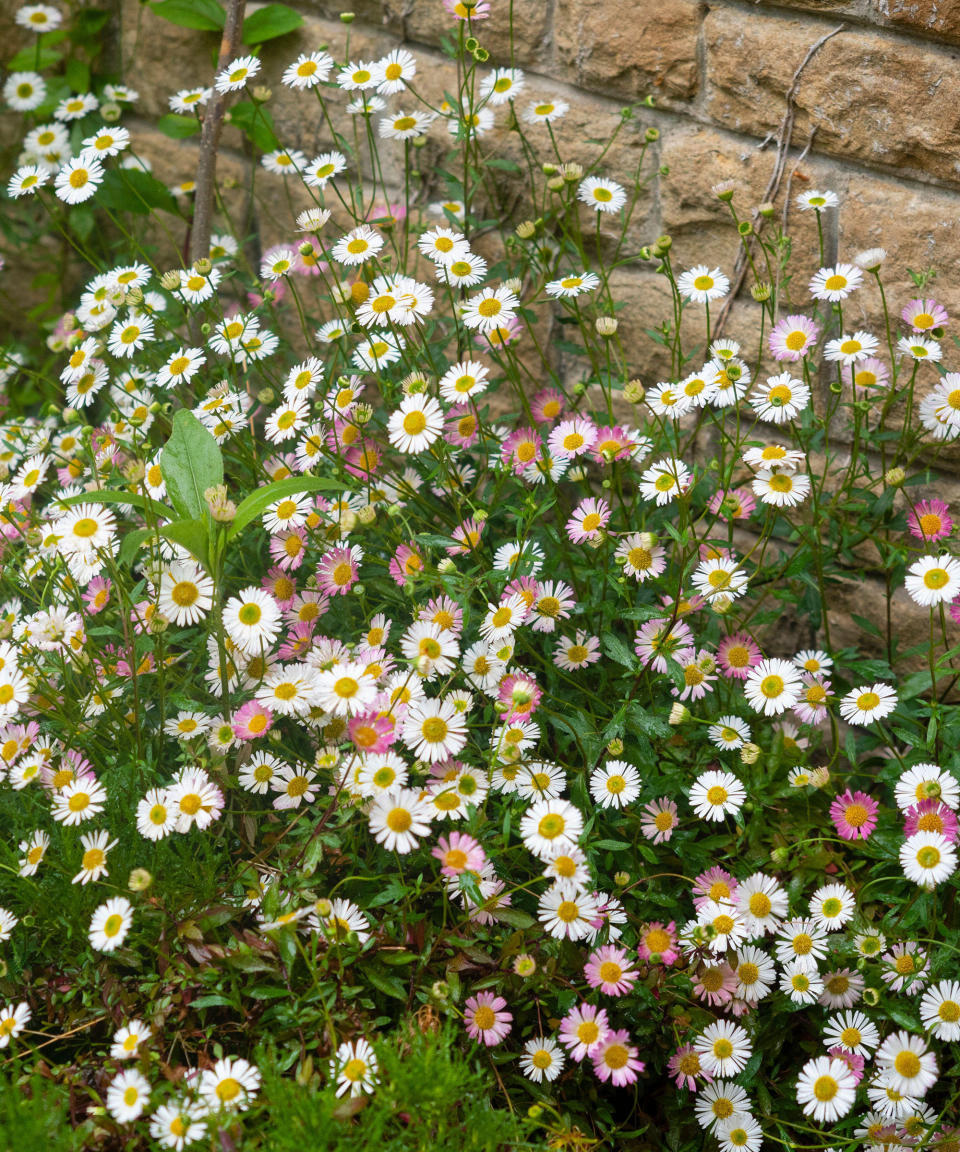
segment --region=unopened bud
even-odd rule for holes
[[[684,705],[680,703],[674,703],[669,714],[668,723],[673,726],[678,726],[689,720],[691,715],[690,710]]]
[[[782,868],[786,866],[789,860],[790,852],[785,846],[779,846],[770,851],[770,859],[774,866],[778,868]]]
[[[521,953],[514,959],[513,966],[514,973],[524,978],[528,978],[536,972],[537,966],[535,959],[527,953]]]
[[[199,274],[203,276],[209,275],[213,268],[212,261],[207,257],[203,257],[194,262],[194,270]]]
[[[619,871],[614,874],[614,882],[618,887],[623,887],[630,882],[631,876],[629,872],[623,871]]]
[[[341,22],[348,25],[354,21],[356,15],[352,12],[341,12],[339,17]]]
[[[583,177],[584,171],[581,165],[574,162],[563,164],[561,171],[564,178],[567,182],[579,182]]]
[[[125,296],[125,303],[129,306],[135,307],[141,305],[144,299],[144,295],[142,289],[135,285],[127,289]]]
[[[251,95],[254,101],[261,104],[269,101],[272,96],[272,90],[267,86],[256,86],[251,89]]]
[[[437,570],[442,574],[451,574],[457,571],[456,565],[451,557],[445,557],[441,559],[437,565]]]
[[[128,880],[128,890],[135,892],[139,892],[146,891],[151,885],[153,881],[153,877],[149,871],[143,868],[135,868],[130,873]]]
[[[624,388],[623,393],[625,399],[631,404],[638,405],[643,402],[645,395],[645,389],[641,380],[635,378],[628,381]]]
[[[558,170],[557,166],[551,163],[544,163],[541,169],[544,175],[548,176],[553,176],[557,174]]]
[[[613,317],[598,317],[595,322],[596,333],[602,337],[611,337],[617,332],[618,326],[618,320]]]
[[[99,114],[104,121],[108,123],[113,123],[118,121],[122,114],[122,110],[120,106],[115,103],[108,102],[101,105],[99,109]]]
[[[609,755],[616,757],[622,754],[624,747],[623,740],[615,736],[607,745],[606,749]]]
[[[533,237],[536,232],[536,224],[530,220],[524,220],[516,227],[516,235],[521,239],[527,240]]]
[[[547,182],[547,188],[553,192],[560,192],[565,186],[565,182],[563,177],[558,175],[550,178]]]
[[[374,523],[377,516],[376,506],[368,504],[359,509],[356,513],[357,521],[364,526],[368,526]]]
[[[270,405],[276,399],[276,394],[273,388],[268,386],[257,392],[256,397],[259,404],[266,405]]]
[[[764,202],[759,205],[757,211],[763,217],[768,219],[773,218],[775,211],[775,205],[769,202]]]
[[[906,478],[906,474],[903,468],[897,466],[889,469],[885,474],[884,479],[886,484],[891,487],[898,487],[902,485]]]
[[[722,201],[729,202],[733,199],[735,188],[735,183],[731,180],[726,180],[720,182],[713,186],[712,191],[715,196]]]
[[[741,747],[740,752],[740,758],[742,763],[746,765],[752,765],[758,760],[762,750],[756,743],[748,742]]]
[[[659,130],[654,127],[648,127],[645,131],[645,139],[647,143],[652,143],[657,141],[660,136]]]
[[[160,282],[162,287],[169,291],[174,291],[180,288],[181,284],[181,274],[179,270],[168,270],[161,275]]]
[[[772,292],[771,284],[764,282],[757,282],[752,285],[750,290],[752,298],[757,302],[762,303],[770,299]]]
[[[861,996],[864,1003],[868,1006],[873,1007],[878,1005],[880,998],[878,990],[871,987],[865,987],[862,991]]]

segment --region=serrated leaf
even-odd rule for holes
[[[237,508],[237,512],[228,532],[228,540],[232,540],[250,523],[261,515],[270,504],[285,497],[305,492],[313,492],[334,490],[341,491],[344,484],[334,480],[310,476],[287,477],[258,489],[243,500]]]
[[[254,11],[244,20],[242,32],[243,43],[252,46],[286,34],[301,26],[303,22],[303,16],[288,6],[281,4],[269,4]]]
[[[225,12],[221,5],[214,0],[157,0],[150,4],[150,8],[159,17],[178,26],[203,31],[221,31],[225,23]]]
[[[173,416],[173,432],[162,451],[160,464],[170,500],[182,520],[205,520],[207,508],[203,493],[209,488],[223,483],[223,459],[217,441],[192,412],[180,408]]]

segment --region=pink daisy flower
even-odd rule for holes
[[[608,1018],[605,1010],[588,1004],[582,1004],[576,1007],[571,1008],[563,1019],[559,1031],[559,1039],[575,1062],[580,1062],[586,1057],[594,1053],[610,1031]]]
[[[483,871],[486,861],[484,850],[474,838],[454,830],[447,836],[440,837],[436,845],[431,851],[431,855],[441,862],[441,874],[446,877],[456,877],[466,871],[479,875]]]
[[[522,427],[508,436],[501,447],[501,461],[506,468],[510,468],[517,474],[521,474],[527,467],[543,459],[543,444],[536,429],[529,427]]]
[[[540,593],[540,584],[535,577],[528,575],[522,575],[512,578],[503,590],[502,600],[512,595],[517,595],[522,598],[527,608],[528,612],[532,609],[537,598]]]
[[[677,937],[675,921],[665,924],[661,922],[650,922],[642,926],[637,950],[638,958],[649,964],[661,964],[667,967],[672,966],[680,956],[680,951],[677,947]]]
[[[693,1092],[699,1089],[698,1076],[707,1082],[712,1082],[713,1078],[702,1066],[699,1055],[691,1044],[686,1044],[677,1049],[668,1062],[668,1076],[673,1077],[678,1088],[685,1088]]]
[[[468,8],[461,0],[442,0],[445,11],[454,18],[464,21],[474,21],[488,18],[490,14],[490,4],[485,0],[481,0]]]
[[[287,633],[278,651],[278,658],[283,661],[288,660],[302,660],[311,649],[314,642],[313,635],[316,625],[312,620],[293,625]]]
[[[576,598],[572,588],[564,582],[548,580],[538,584],[535,596],[531,606],[533,613],[532,631],[537,632],[551,633],[555,631],[557,621],[569,618],[571,610],[576,607]]]
[[[818,339],[820,332],[820,326],[811,319],[803,315],[794,314],[781,319],[770,332],[768,339],[768,346],[771,353],[778,361],[798,361],[808,354]]]
[[[762,656],[760,649],[746,632],[738,632],[723,639],[718,646],[717,653],[718,664],[726,678],[746,679],[750,670],[761,662]]]
[[[327,596],[342,595],[347,594],[359,578],[359,567],[363,554],[359,545],[333,548],[321,558],[316,573],[320,592]]]
[[[424,569],[424,562],[422,556],[410,545],[404,544],[399,546],[389,564],[389,573],[397,584],[402,587]]]
[[[395,741],[397,736],[395,718],[381,713],[368,712],[352,716],[348,723],[348,737],[360,753],[379,755],[388,751]]]
[[[938,799],[927,799],[909,808],[904,814],[904,836],[908,837],[920,832],[935,832],[945,836],[952,844],[958,840],[958,822],[956,814]]]
[[[675,802],[667,797],[663,797],[647,803],[644,807],[644,814],[641,818],[641,833],[648,839],[657,844],[669,841],[678,823],[678,810]]]
[[[99,614],[109,603],[112,584],[108,577],[95,577],[87,586],[82,598],[87,607],[88,614],[93,615]]]
[[[597,429],[591,420],[581,416],[575,416],[561,422],[550,432],[547,443],[550,454],[559,459],[572,459],[588,451],[597,437]]]
[[[643,1071],[646,1065],[638,1059],[638,1049],[630,1043],[629,1033],[625,1030],[610,1031],[601,1044],[591,1056],[594,1070],[598,1078],[604,1082],[609,1080],[617,1087],[630,1085],[637,1080],[637,1074]]]
[[[734,902],[739,887],[738,882],[733,876],[719,866],[715,866],[696,877],[692,890],[694,907],[698,910],[708,899],[716,902],[725,901]]]
[[[911,326],[915,333],[929,332],[935,328],[942,328],[948,324],[949,318],[947,311],[932,298],[918,298],[912,300],[902,309],[901,316],[904,321]]]
[[[557,388],[548,388],[542,390],[535,395],[531,401],[531,413],[535,422],[544,424],[552,423],[562,415],[565,407],[566,401],[562,393]]]
[[[604,465],[618,459],[624,459],[630,456],[641,447],[641,442],[634,438],[626,428],[618,425],[601,427],[597,431],[597,436],[592,445],[589,454],[596,463]],[[648,449],[638,453],[638,461],[647,454]]]
[[[444,424],[444,440],[455,447],[466,448],[471,446],[477,441],[479,433],[479,421],[474,411],[469,409],[461,409],[451,413]]]
[[[890,377],[889,369],[883,361],[875,357],[869,357],[850,365],[842,365],[841,372],[843,381],[849,385],[864,389],[883,388],[889,383]]]
[[[601,947],[591,954],[584,968],[584,974],[591,987],[599,989],[602,993],[612,996],[623,996],[631,990],[638,977],[638,971],[630,965],[625,949],[609,944]]]
[[[462,630],[463,610],[460,604],[446,595],[432,598],[417,614],[417,620],[430,622],[458,636]]]
[[[234,715],[232,721],[233,734],[240,740],[255,740],[265,736],[272,726],[274,714],[255,699],[244,704]]]
[[[694,650],[693,637],[689,626],[680,620],[675,620],[670,627],[670,619],[658,618],[649,621],[641,626],[635,637],[635,651],[645,665],[656,671],[664,674],[667,670],[666,655],[681,663],[687,662]]]
[[[717,515],[726,520],[748,519],[756,507],[756,501],[751,491],[746,488],[739,487],[734,489],[719,491],[713,495],[708,503],[708,509],[711,514]]]
[[[469,553],[478,547],[483,532],[487,521],[478,521],[470,517],[455,528],[451,535],[455,543],[451,546],[446,547],[448,555],[465,554]]]
[[[531,718],[542,698],[543,692],[532,677],[514,674],[509,674],[500,681],[498,692],[498,701],[508,709],[503,715],[504,722],[511,723],[517,720],[525,720]]]
[[[566,532],[571,541],[578,544],[599,537],[610,518],[611,510],[605,499],[589,498],[580,503],[566,524]]]
[[[815,724],[819,723],[828,716],[828,702],[831,684],[831,680],[809,673],[804,673],[801,678],[804,685],[800,699],[793,709],[793,713],[802,723]]]
[[[867,839],[877,826],[877,813],[880,806],[869,795],[861,791],[853,792],[848,788],[845,792],[837,796],[830,808],[830,816],[840,836],[847,840]]]
[[[382,454],[380,448],[372,442],[364,439],[359,445],[351,447],[346,451],[344,459],[346,471],[352,475],[364,480],[369,480],[378,474],[382,461]]]
[[[712,1006],[723,1006],[732,1000],[737,987],[737,976],[733,968],[724,961],[718,964],[704,963],[693,978],[693,989],[695,996]]]
[[[865,1066],[865,1060],[863,1056],[854,1053],[840,1046],[836,1046],[828,1049],[828,1056],[834,1059],[840,1060],[848,1066],[855,1079],[857,1084],[862,1080]]]
[[[286,611],[290,606],[297,592],[297,586],[295,578],[291,576],[280,566],[274,566],[268,570],[261,582],[260,587],[271,595],[277,602],[282,611]]]
[[[277,533],[270,538],[269,549],[271,559],[283,570],[297,569],[301,566],[305,557],[307,538],[306,530],[302,526]]]
[[[512,1013],[504,1011],[507,1003],[504,998],[485,991],[471,997],[466,1001],[464,1018],[468,1035],[473,1039],[489,1047],[501,1043],[512,1029]]]
[[[935,542],[950,534],[953,524],[948,505],[940,499],[920,500],[907,514],[907,522],[910,532],[918,539]]]

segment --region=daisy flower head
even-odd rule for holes
[[[694,1045],[703,1066],[711,1075],[732,1076],[742,1071],[752,1053],[752,1048],[747,1032],[740,1026],[728,1021],[717,1021],[706,1028],[697,1038]]]
[[[774,358],[780,361],[799,361],[810,353],[818,340],[821,329],[817,323],[804,315],[794,314],[781,319],[773,328],[768,338],[768,347]]]
[[[227,600],[223,610],[223,624],[232,642],[245,654],[256,655],[271,646],[279,633],[282,621],[279,605],[270,594],[253,585]]]
[[[847,1114],[854,1107],[857,1081],[850,1068],[844,1061],[827,1056],[823,1056],[807,1061],[798,1077],[796,1097],[805,1115],[811,1116],[817,1123],[831,1123]]]
[[[506,1010],[507,1000],[490,992],[484,991],[468,998],[464,1006],[464,1019],[468,1035],[476,1041],[490,1047],[500,1044],[512,1030],[513,1014]]]
[[[847,840],[868,839],[876,827],[879,805],[868,794],[861,791],[853,792],[848,788],[832,802],[830,809],[830,816],[839,835]]]
[[[611,514],[611,508],[604,499],[591,497],[580,503],[566,524],[566,533],[571,541],[578,544],[588,541],[600,539]]]
[[[14,111],[27,112],[32,111],[41,105],[46,98],[46,85],[40,73],[23,71],[10,73],[3,87],[3,97],[8,106]]]
[[[641,583],[647,579],[661,575],[666,567],[665,549],[657,545],[655,537],[649,533],[632,533],[620,539],[615,554],[615,559],[623,564],[623,572]]]
[[[663,797],[656,800],[648,802],[644,807],[641,819],[641,831],[645,838],[656,844],[669,841],[672,837],[673,832],[679,823],[677,809],[675,802],[667,797]]]
[[[640,495],[647,500],[655,500],[658,506],[664,506],[685,492],[691,479],[691,473],[681,460],[666,458],[646,469],[641,476],[639,486]]]
[[[735,1083],[719,1080],[706,1084],[698,1095],[694,1105],[696,1118],[701,1127],[706,1130],[713,1130],[718,1124],[750,1116],[751,1104],[745,1090]]]
[[[823,976],[823,991],[819,998],[819,1003],[832,1009],[850,1008],[860,1000],[864,985],[864,980],[861,974],[846,968],[828,971]]]
[[[584,818],[579,809],[569,802],[559,798],[546,798],[535,801],[521,818],[520,834],[527,849],[539,859],[547,861],[560,852],[570,853],[576,847],[584,825]]]
[[[520,1067],[526,1077],[536,1083],[551,1082],[559,1076],[565,1064],[565,1057],[556,1040],[551,1037],[538,1036],[526,1041],[520,1060]]]
[[[835,1016],[828,1017],[824,1030],[824,1042],[829,1046],[839,1046],[855,1054],[865,1056],[874,1050],[879,1043],[879,1033],[875,1024],[861,1011],[844,1011]]]
[[[251,55],[247,55],[235,59],[215,77],[215,87],[217,92],[224,93],[241,90],[259,73],[261,66],[260,60],[256,57]]]
[[[838,338],[827,341],[824,347],[823,354],[825,359],[833,362],[837,362],[849,367],[865,359],[872,357],[877,350],[879,343],[876,337],[865,331],[858,330],[851,335],[843,334]]]
[[[556,97],[549,97],[537,102],[531,103],[524,112],[523,118],[525,122],[530,124],[551,123],[560,119],[569,111],[569,104],[565,101]],[[448,0],[444,0],[445,5]]]
[[[334,61],[326,51],[315,51],[308,54],[300,54],[297,59],[289,65],[283,73],[281,82],[292,89],[299,90],[309,89],[327,80],[333,67]]]
[[[212,1069],[206,1069],[201,1073],[197,1089],[200,1097],[211,1112],[228,1111],[246,1111],[260,1088],[261,1076],[258,1068],[244,1059],[236,1057],[226,1057],[217,1060]]]
[[[377,1083],[378,1062],[371,1045],[363,1038],[339,1044],[333,1062],[333,1073],[337,1082],[336,1097],[347,1096],[353,1098],[365,1093],[372,1093]]]
[[[466,719],[452,700],[422,698],[411,702],[405,715],[402,733],[403,742],[418,758],[433,763],[457,755],[465,746],[467,738]]]
[[[743,1115],[718,1122],[714,1131],[720,1146],[721,1152],[735,1152],[739,1149],[743,1149],[747,1152],[757,1152],[763,1146],[763,1131],[759,1123],[750,1115]]]
[[[109,953],[121,946],[132,924],[133,916],[133,907],[125,897],[115,897],[98,906],[92,917],[88,935],[91,946],[99,951]]]
[[[863,274],[861,269],[853,265],[842,263],[832,267],[821,268],[811,279],[809,289],[813,298],[833,302],[843,301],[862,284]]]
[[[796,198],[796,202],[801,211],[812,211],[821,212],[827,208],[838,207],[839,199],[834,192],[812,189],[801,193]]]
[[[920,1016],[925,1028],[929,1030],[935,1038],[953,1043],[960,1039],[960,983],[955,980],[943,980],[928,989],[924,994],[920,1004]]]
[[[157,608],[165,618],[178,625],[192,625],[198,623],[212,608],[214,589],[213,581],[200,567],[191,562],[175,561],[161,573]]]
[[[385,242],[383,237],[367,224],[361,224],[344,235],[331,249],[332,258],[345,266],[357,266],[376,256],[382,248]]]
[[[777,934],[775,952],[778,961],[784,965],[795,962],[808,969],[816,970],[818,961],[826,955],[828,947],[828,938],[825,930],[809,919],[795,918],[782,924]]]
[[[901,846],[899,855],[901,866],[906,877],[926,889],[931,890],[951,877],[957,869],[957,855],[955,846],[944,835],[934,832],[918,832],[907,838]]]
[[[895,800],[901,811],[905,812],[916,804],[929,799],[938,799],[949,808],[956,810],[960,805],[960,785],[952,774],[932,763],[919,763],[906,770],[901,776],[895,787]]]
[[[939,499],[919,500],[907,514],[908,529],[914,537],[927,542],[935,542],[949,535],[953,527],[953,521],[946,503]]]
[[[784,423],[795,418],[806,408],[810,400],[810,388],[800,380],[793,378],[789,371],[768,378],[766,385],[757,387],[750,397],[750,401],[757,413],[759,419],[776,424]]]
[[[60,168],[55,180],[54,190],[58,198],[71,205],[83,202],[93,196],[105,177],[105,171],[93,152],[84,151],[75,159],[70,160]]]
[[[641,785],[640,775],[637,769],[624,761],[610,760],[594,770],[590,778],[590,791],[595,801],[602,807],[624,808],[639,797]]]
[[[31,1010],[26,1002],[22,1002],[16,1005],[8,1004],[0,1007],[0,1050],[8,1046],[12,1038],[19,1036],[29,1022],[32,1014]]]
[[[597,1008],[588,1004],[582,1004],[570,1009],[562,1020],[559,1033],[559,1040],[566,1048],[571,1059],[578,1062],[593,1054],[609,1033],[610,1029],[606,1010]]]
[[[575,941],[592,937],[595,933],[594,925],[599,913],[599,905],[595,896],[567,882],[557,881],[541,895],[538,905],[538,918],[549,935],[555,938]]]
[[[802,681],[799,671],[791,662],[776,658],[764,659],[749,671],[745,679],[744,692],[746,699],[754,710],[768,716],[777,715],[796,705],[800,696]]]
[[[15,21],[17,25],[39,34],[52,31],[61,25],[63,17],[61,12],[55,7],[44,4],[31,4],[20,7],[16,12]]]
[[[904,836],[910,836],[920,831],[935,832],[945,836],[954,845],[958,840],[958,820],[954,812],[939,800],[930,799],[922,801],[908,809],[904,814]]]
[[[837,882],[820,887],[812,896],[809,904],[810,916],[815,924],[828,932],[837,931],[853,918],[856,911],[856,902],[851,891],[844,885]]]
[[[7,189],[8,195],[12,198],[17,198],[35,193],[49,181],[50,173],[46,167],[34,164],[29,164],[17,168],[8,182]]]
[[[898,698],[895,690],[888,685],[876,683],[855,688],[840,699],[839,707],[842,718],[852,725],[865,726],[885,718],[896,709]]]
[[[738,812],[746,799],[746,792],[743,785],[738,778],[729,772],[709,770],[700,775],[691,788],[689,798],[692,807],[698,817],[712,821],[722,820],[725,815]]]
[[[724,557],[702,560],[692,575],[692,582],[697,591],[708,601],[722,595],[734,600],[747,591],[748,580],[746,572],[736,564],[735,559]]]
[[[921,336],[901,337],[897,343],[897,347],[902,356],[906,356],[917,362],[925,361],[938,362],[942,359],[942,347],[937,341]]]
[[[105,1099],[106,1109],[113,1119],[120,1123],[129,1123],[137,1119],[148,1105],[151,1085],[141,1073],[135,1069],[129,1069],[119,1073],[110,1084],[107,1090]]]
[[[903,991],[907,995],[917,995],[929,980],[929,969],[926,951],[909,941],[897,943],[881,957],[881,977],[891,990],[895,992]]]
[[[913,332],[919,334],[929,332],[935,329],[941,329],[949,323],[949,317],[947,311],[932,298],[918,298],[908,302],[901,311],[901,316],[905,323],[911,326]]]
[[[735,906],[751,938],[766,933],[775,934],[789,910],[789,902],[787,894],[774,878],[758,872],[749,877],[738,886],[734,899]]]
[[[908,567],[905,582],[906,590],[913,600],[921,606],[932,608],[939,604],[952,602],[960,591],[960,561],[945,553],[938,556],[922,556]]]
[[[762,503],[778,507],[794,507],[806,500],[811,490],[809,476],[804,473],[797,473],[781,468],[760,468],[752,483],[752,490]]]
[[[591,176],[583,180],[578,187],[577,197],[580,201],[599,212],[608,213],[614,213],[620,210],[626,202],[627,197],[626,190],[619,184],[611,180]]]
[[[554,298],[574,298],[587,292],[595,290],[600,284],[599,276],[591,272],[573,273],[562,278],[547,282],[545,289],[548,295]]]
[[[668,1060],[668,1075],[673,1078],[678,1088],[685,1088],[692,1092],[697,1092],[700,1087],[698,1078],[702,1078],[709,1082],[711,1078],[704,1072],[698,1055],[691,1044],[685,1044],[678,1048]]]
[[[646,1065],[639,1060],[637,1047],[630,1043],[629,1033],[625,1030],[611,1030],[590,1056],[596,1076],[603,1082],[610,1081],[616,1088],[636,1083],[638,1073],[644,1071]]]
[[[712,301],[724,298],[730,290],[730,280],[717,268],[711,269],[706,265],[698,265],[680,274],[677,280],[677,289],[682,297],[691,302],[707,304]]]
[[[903,1095],[921,1099],[938,1080],[938,1068],[936,1056],[928,1050],[924,1038],[900,1031],[887,1037],[876,1051],[875,1060],[887,1085]]]
[[[470,298],[461,308],[461,319],[466,326],[482,334],[509,324],[515,318],[520,299],[508,286],[494,289],[488,289]]]
[[[578,629],[573,637],[561,637],[557,642],[553,657],[554,664],[567,671],[574,671],[588,666],[596,662],[601,658],[599,637],[590,636]]]
[[[722,716],[708,727],[708,738],[715,747],[726,750],[737,750],[750,740],[751,736],[750,728],[741,718],[731,715]]]
[[[386,850],[407,854],[418,847],[419,839],[429,834],[429,826],[432,810],[431,806],[426,799],[421,799],[421,792],[410,789],[399,788],[376,796],[368,814],[369,827],[375,838]]]
[[[390,416],[388,423],[388,433],[391,444],[401,452],[415,454],[426,450],[443,432],[444,414],[437,400],[425,394],[414,394],[406,397]]]

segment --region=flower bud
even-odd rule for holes
[[[115,103],[108,102],[101,105],[99,109],[99,113],[105,123],[113,123],[118,121],[122,114],[122,110],[120,106]]]
[[[665,234],[658,237],[655,243],[655,248],[659,248],[662,253],[668,251],[672,245],[672,238],[668,235]]]
[[[896,466],[891,468],[885,473],[884,480],[887,485],[891,487],[898,487],[902,485],[906,478],[906,474],[903,468]]]
[[[442,574],[451,574],[457,571],[456,565],[451,557],[443,557],[437,565],[437,570]]]
[[[870,1007],[876,1007],[879,1003],[880,995],[877,989],[870,987],[865,987],[861,994],[864,1004]]]
[[[748,220],[738,222],[737,231],[741,237],[747,237],[753,233],[753,224]]]
[[[162,287],[169,291],[174,291],[180,288],[181,282],[181,275],[179,270],[168,270],[161,275],[160,282]]]
[[[519,238],[524,240],[532,238],[536,232],[536,224],[530,220],[524,220],[516,227],[516,234]]]
[[[752,298],[757,302],[763,303],[769,299],[772,293],[772,289],[769,283],[758,281],[752,285],[750,290]]]
[[[660,137],[660,133],[658,129],[654,127],[648,127],[645,131],[645,141],[648,143],[656,142]]]
[[[678,726],[689,720],[691,715],[690,710],[684,705],[680,703],[674,703],[671,708],[668,720],[668,723],[673,726]]]
[[[521,294],[522,288],[522,280],[516,276],[505,280],[503,286],[509,291],[517,295]]]
[[[377,516],[377,512],[374,505],[368,504],[356,511],[357,520],[361,525],[368,526],[374,523]]]
[[[595,328],[598,335],[608,338],[613,336],[617,332],[618,326],[618,320],[613,317],[598,317],[595,322]]]
[[[757,210],[759,214],[765,218],[769,219],[773,218],[775,211],[775,206],[769,202],[764,202],[759,205]]]
[[[139,892],[146,891],[151,885],[153,881],[153,877],[149,871],[143,868],[135,868],[130,872],[128,880],[128,890],[135,892]]]
[[[549,177],[557,174],[558,170],[557,166],[551,163],[544,163],[541,168],[542,173]]]
[[[565,182],[562,176],[557,176],[550,178],[547,182],[547,188],[553,192],[560,192],[565,186]]]
[[[628,381],[624,388],[623,393],[624,398],[631,404],[638,405],[643,402],[645,395],[645,389],[641,380],[635,378]]]
[[[437,980],[431,986],[431,996],[436,1000],[443,1002],[448,1002],[450,995],[450,987],[446,980]]]
[[[355,14],[352,12],[341,12],[339,16],[341,22],[347,25],[352,24],[355,18]]]
[[[742,763],[746,765],[754,764],[758,760],[762,750],[756,743],[748,742],[741,747],[740,752],[740,758]]]
[[[770,859],[772,864],[778,868],[784,868],[788,863],[790,854],[789,849],[783,846],[777,846],[770,853]]]
[[[623,887],[629,883],[631,878],[630,873],[625,871],[617,871],[614,875],[614,882],[618,887]]]
[[[584,171],[581,165],[573,162],[562,164],[561,172],[565,180],[571,183],[580,181],[583,177]]]
[[[258,403],[265,405],[270,405],[276,399],[276,394],[273,388],[268,386],[257,393],[256,396]]]
[[[715,196],[722,201],[727,202],[732,201],[734,195],[735,187],[734,181],[730,180],[726,180],[718,183],[712,187],[712,191]]]
[[[536,972],[537,966],[535,959],[531,955],[524,953],[520,953],[514,960],[512,965],[514,973],[524,978],[528,978]]]

